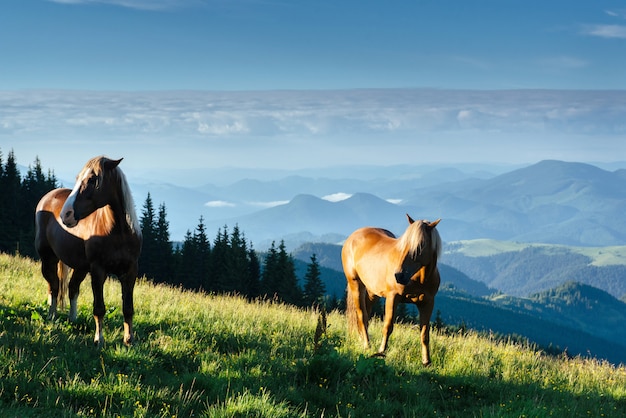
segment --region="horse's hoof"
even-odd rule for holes
[[[423,366],[425,367],[429,367],[431,364],[431,362],[429,361],[425,362],[422,362]]]
[[[370,357],[377,358],[386,358],[386,354],[383,352],[378,352],[374,354]]]

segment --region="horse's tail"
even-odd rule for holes
[[[69,289],[69,267],[61,261],[58,261],[57,272],[59,280],[59,290],[57,298],[58,307],[61,309],[64,309]]]

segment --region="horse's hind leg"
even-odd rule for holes
[[[48,284],[48,304],[49,306],[48,319],[55,319],[57,315],[57,307],[59,288],[58,265],[59,259],[52,255],[42,256],[41,260],[42,264],[41,270],[44,277]]]
[[[351,300],[347,300],[349,309],[353,312],[347,312],[352,316],[356,326],[358,335],[360,336],[364,344],[364,348],[369,349],[369,340],[367,328],[368,326],[368,319],[365,301],[367,293],[363,284],[358,279],[352,279],[348,281],[348,293],[347,297]]]
[[[82,281],[85,279],[87,272],[83,271],[73,270],[69,284],[69,294],[70,304],[69,315],[68,319],[72,322],[75,322],[77,318],[77,302]]]

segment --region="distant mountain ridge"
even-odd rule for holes
[[[626,243],[626,219],[622,215],[626,210],[626,176],[621,170],[609,172],[588,164],[553,161],[543,161],[534,165],[486,179],[471,178],[432,185],[422,186],[417,178],[413,181],[414,187],[404,189],[403,193],[389,185],[387,190],[395,191],[382,197],[369,193],[357,193],[350,199],[332,203],[312,195],[305,201],[298,193],[289,203],[251,214],[222,221],[239,224],[245,231],[250,231],[251,239],[259,241],[267,240],[273,231],[275,240],[279,235],[305,231],[315,234],[336,233],[347,235],[358,226],[369,225],[382,226],[400,235],[404,230],[403,215],[406,211],[415,217],[427,219],[442,218],[440,230],[444,239],[450,241],[481,238],[530,242],[540,242],[571,245],[620,245]],[[401,203],[388,203],[390,198]]]
[[[497,175],[483,172],[465,172],[449,167],[405,167],[390,170],[390,176],[370,179],[354,178],[311,177],[292,175],[274,180],[243,179],[228,185],[210,185],[188,189],[173,185],[141,184],[132,187],[139,203],[149,191],[156,204],[165,203],[174,237],[183,237],[186,230],[193,230],[202,215],[209,231],[237,223],[257,248],[265,248],[273,240],[305,233],[315,236],[330,235],[347,235],[359,226],[372,225],[384,227],[399,235],[405,230],[404,213],[409,213],[416,218],[428,219],[443,218],[439,228],[444,241],[451,241],[487,238],[502,240],[592,246],[622,245],[626,244],[626,184],[626,170],[607,171],[589,164],[548,160]],[[341,193],[352,198],[340,201],[331,197]]]

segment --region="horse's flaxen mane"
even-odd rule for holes
[[[136,214],[134,202],[131,191],[125,176],[119,166],[116,166],[113,171],[119,180],[120,185],[124,202],[124,209],[127,222],[132,232],[138,235],[141,235],[141,231],[138,219]],[[106,161],[110,161],[110,159],[104,156],[101,156],[93,158],[87,162],[76,178],[80,179],[85,177],[87,173],[91,172],[100,178],[100,183],[101,183],[105,172],[104,165]],[[105,211],[100,216],[108,217],[113,215],[109,211]]]
[[[427,224],[424,221],[420,220],[414,222],[408,226],[404,234],[398,238],[398,244],[402,252],[409,255],[414,258],[418,255],[428,239],[426,232],[427,228]],[[435,227],[431,231],[430,244],[432,249],[437,257],[439,258],[442,250],[442,243],[438,232]]]

